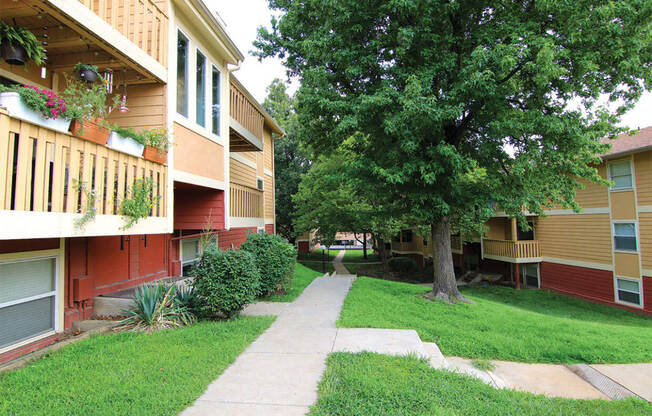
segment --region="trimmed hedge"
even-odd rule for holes
[[[226,250],[208,249],[203,252],[195,272],[195,277],[192,284],[197,301],[196,306],[198,313],[202,316],[208,318],[230,318],[237,315],[244,307],[254,301],[260,289],[261,276],[252,254],[246,251],[230,249]]]
[[[391,271],[400,272],[412,272],[417,270],[417,265],[415,260],[411,257],[393,257],[388,260],[388,264]]]
[[[261,276],[261,283],[259,287],[258,295],[269,296],[276,293],[283,294],[291,287],[297,255],[296,249],[282,238],[274,234],[249,233],[246,240],[241,246],[240,249],[252,254]]]

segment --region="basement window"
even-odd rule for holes
[[[185,239],[181,240],[181,266],[182,276],[192,276],[196,265],[199,261],[201,252],[200,251],[200,244],[199,239]]]
[[[620,278],[616,278],[617,290],[617,300],[620,302],[641,306],[640,281],[631,279]]]

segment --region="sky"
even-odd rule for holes
[[[276,58],[267,58],[261,62],[249,53],[253,48],[253,42],[256,38],[258,26],[264,26],[269,27],[272,14],[268,7],[267,0],[203,0],[210,9],[217,12],[226,25],[227,32],[244,55],[245,59],[240,69],[234,75],[240,80],[259,102],[263,102],[266,95],[266,87],[276,78],[287,80],[285,68],[280,60]],[[623,125],[633,129],[647,127],[652,125],[652,93],[647,92],[633,109],[623,116],[622,123]],[[296,80],[290,84],[290,92],[294,92],[298,86]]]

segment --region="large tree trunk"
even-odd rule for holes
[[[468,300],[462,296],[457,287],[451,248],[450,235],[450,220],[448,216],[444,216],[437,222],[431,223],[431,237],[433,253],[433,272],[434,276],[433,289],[433,295],[435,299],[441,299],[447,302],[454,302],[459,301],[468,302]]]
[[[390,273],[386,249],[384,240],[381,238],[375,238],[382,266],[384,277],[388,277]]]

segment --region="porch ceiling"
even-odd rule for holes
[[[25,27],[31,31],[40,39],[47,42],[46,47],[48,60],[45,66],[49,71],[58,72],[66,72],[71,70],[77,62],[81,62],[98,66],[99,70],[112,69],[116,71],[115,83],[123,83],[122,69],[126,69],[126,83],[131,84],[140,84],[156,82],[156,78],[142,67],[117,51],[100,38],[89,32],[61,13],[53,6],[42,0],[4,0],[3,5],[0,9],[0,20],[8,24],[13,24]],[[80,2],[78,7],[84,7]],[[42,37],[47,34],[47,38]]]
[[[231,152],[258,152],[262,150],[252,143],[234,129],[232,127],[230,130],[230,135],[229,148]]]

